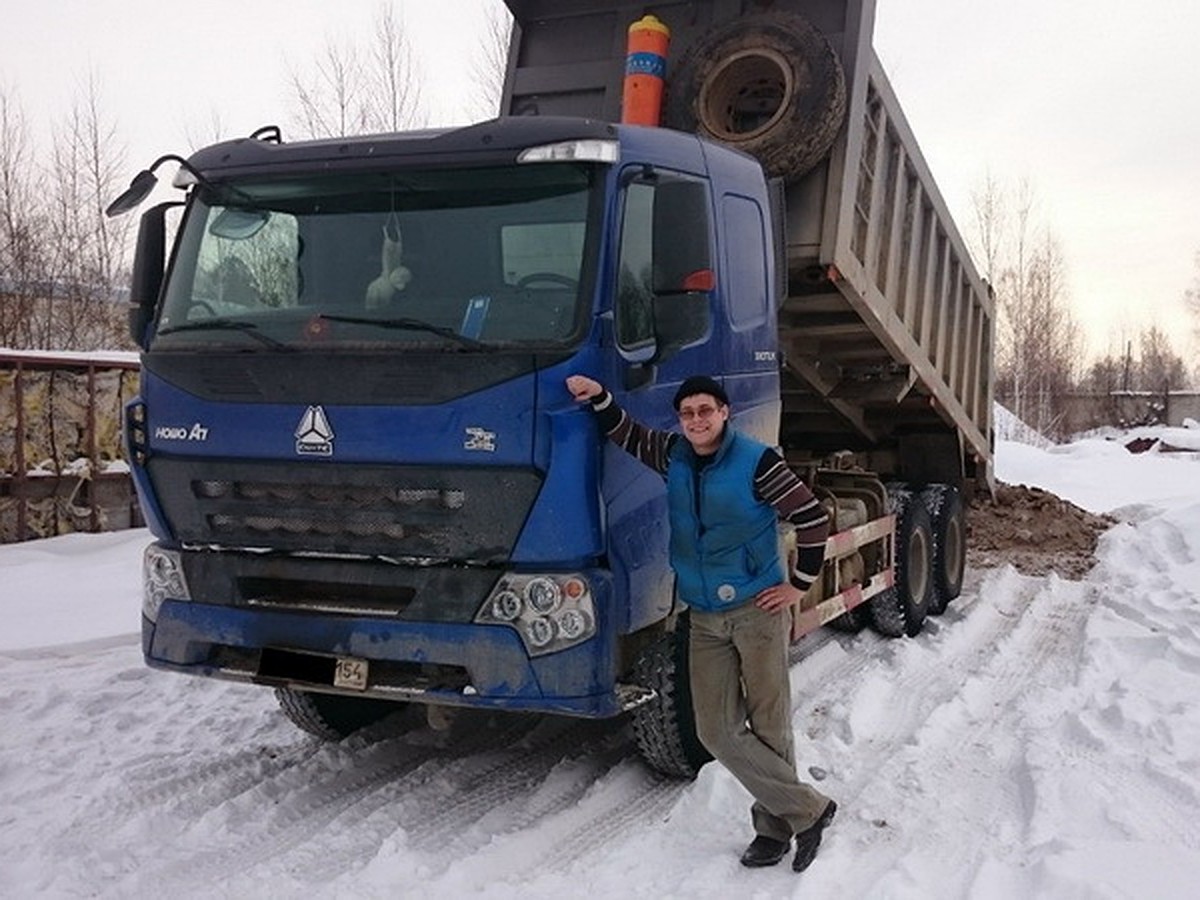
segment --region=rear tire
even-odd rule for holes
[[[864,605],[859,605],[829,621],[827,625],[836,630],[848,633],[857,633],[869,624],[869,616]]]
[[[895,580],[893,588],[873,597],[868,604],[872,622],[878,632],[888,637],[914,636],[921,631],[930,608],[933,587],[931,569],[933,539],[930,518],[924,503],[904,486],[889,486],[888,493],[890,506],[897,519],[895,542]]]
[[[652,768],[669,777],[691,779],[697,775],[701,767],[713,758],[697,737],[692,702],[688,661],[690,623],[688,613],[679,617],[674,631],[646,648],[639,654],[634,667],[634,683],[654,690],[658,696],[634,709],[632,715],[633,729],[639,753]]]
[[[325,740],[337,741],[402,709],[405,704],[389,701],[312,692],[280,687],[275,692],[282,711],[295,726]]]
[[[943,613],[951,602],[961,594],[965,570],[966,552],[966,530],[965,511],[960,492],[953,485],[934,484],[927,486],[919,496],[931,518],[933,539],[932,570],[933,592],[928,612],[937,615]]]

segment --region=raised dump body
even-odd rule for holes
[[[664,125],[702,133],[757,153],[764,133],[774,130],[783,145],[807,141],[813,129],[832,127],[828,149],[806,172],[780,170],[768,146],[765,168],[785,180],[786,297],[779,306],[779,347],[783,361],[781,444],[795,461],[845,449],[861,452],[864,465],[886,476],[989,487],[992,479],[993,300],[977,272],[871,45],[875,0],[691,0],[649,4],[574,0],[505,0],[516,19],[502,112],[521,115],[570,115],[619,121],[627,28],[646,12],[655,15],[671,30]],[[816,57],[796,70],[783,61],[798,54],[819,52],[812,41],[781,45],[773,28],[793,15],[806,19],[837,58],[844,78],[844,116],[815,116],[816,124],[789,122],[788,96],[805,88],[794,81],[829,79]]]

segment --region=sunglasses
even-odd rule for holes
[[[686,422],[694,419],[707,420],[713,416],[718,410],[718,408],[710,405],[704,405],[696,408],[681,408],[678,413],[680,420]]]

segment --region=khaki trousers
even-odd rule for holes
[[[755,833],[784,842],[816,822],[830,800],[796,776],[788,669],[788,612],[768,614],[750,602],[728,611],[711,613],[690,611],[690,680],[698,737],[703,744],[756,799],[750,811]]]

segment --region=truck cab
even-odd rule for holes
[[[746,429],[773,435],[779,414],[771,244],[765,179],[754,159],[683,133],[574,119],[512,118],[452,131],[295,143],[246,138],[194,154],[182,171],[193,182],[159,296],[146,297],[132,324],[144,346],[142,393],[128,411],[128,438],[138,490],[157,540],[147,552],[143,631],[146,662],[158,668],[273,684],[331,708],[338,695],[611,717],[647,695],[627,680],[636,651],[674,610],[661,480],[600,439],[591,415],[570,400],[563,379],[576,371],[601,379],[634,414],[665,428],[675,387],[693,372],[720,372]],[[152,209],[143,228],[163,227]]]

